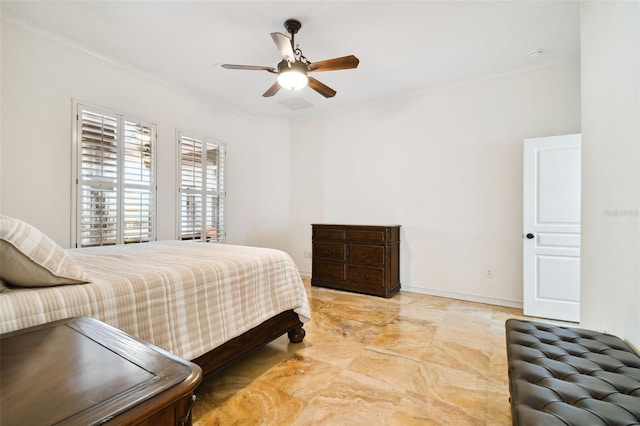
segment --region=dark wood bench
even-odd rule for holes
[[[510,389],[510,399],[513,425],[543,425],[547,426],[562,425],[640,425],[640,357],[618,337],[584,329],[558,326],[539,322],[510,319],[505,323]]]

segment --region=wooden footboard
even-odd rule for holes
[[[256,349],[287,333],[289,338],[292,343],[300,343],[304,339],[305,333],[303,325],[298,316],[292,309],[281,313],[267,320],[261,324],[214,349],[191,361],[195,363],[201,367],[204,375],[218,372],[231,363],[241,358]]]

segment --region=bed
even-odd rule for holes
[[[93,317],[201,366],[205,374],[216,372],[251,351],[286,333],[292,342],[301,342],[304,337],[303,323],[311,319],[308,299],[298,271],[290,256],[281,250],[220,244],[174,241],[161,241],[146,243],[63,250],[38,230],[21,221],[3,216],[0,231],[0,276],[4,283],[0,290],[0,334],[60,319],[79,316]]]

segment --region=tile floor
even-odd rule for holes
[[[522,317],[521,310],[403,292],[389,299],[311,287],[305,278],[312,310],[312,322],[305,324],[306,336],[303,343],[293,345],[283,336],[217,375],[205,377],[198,390],[193,412],[194,425],[511,425],[503,322],[509,317]]]

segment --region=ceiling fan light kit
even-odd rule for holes
[[[273,96],[282,88],[293,90],[299,90],[308,86],[326,98],[335,96],[337,92],[307,74],[311,72],[328,71],[357,68],[359,60],[353,55],[316,62],[310,62],[302,53],[301,49],[295,45],[295,34],[301,29],[301,23],[294,19],[288,19],[284,25],[291,38],[281,33],[271,33],[271,37],[279,50],[282,58],[276,69],[272,67],[243,65],[223,64],[222,67],[226,69],[245,70],[260,70],[277,74],[277,80],[262,96],[267,97]]]
[[[278,66],[278,74],[277,81],[280,85],[283,88],[291,90],[300,90],[308,85],[308,79],[307,75],[308,69],[306,65],[298,61],[292,63],[282,60]]]

